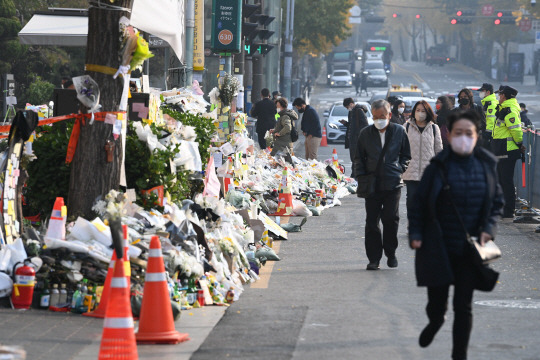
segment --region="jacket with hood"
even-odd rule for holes
[[[409,140],[411,152],[411,160],[407,169],[407,170],[403,175],[403,181],[420,181],[420,180],[425,169],[429,164],[432,158],[438,154],[443,149],[440,129],[437,125],[430,121],[426,126],[422,132],[421,132],[414,119],[410,119],[404,126],[407,132]]]
[[[282,110],[279,114],[279,118],[274,129],[274,134],[279,134],[279,136],[274,136],[274,144],[272,150],[271,155],[275,155],[279,151],[283,150],[288,146],[292,152],[293,144],[291,137],[292,121],[298,120],[298,116],[295,111],[291,110]]]

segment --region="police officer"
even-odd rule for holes
[[[497,170],[500,184],[504,194],[505,204],[503,217],[510,218],[514,216],[515,204],[514,171],[516,161],[520,158],[521,152],[525,149],[522,144],[523,138],[523,133],[521,127],[520,112],[520,108],[516,98],[518,92],[515,88],[508,86],[501,86],[496,93],[499,95],[499,105],[496,112],[496,117],[493,132],[492,151],[499,159]]]
[[[496,113],[499,103],[494,92],[494,88],[492,84],[487,83],[483,83],[481,88],[479,89],[481,101],[485,115],[486,121],[486,129],[483,135],[484,146],[490,146],[491,141],[493,136],[493,130],[495,125],[496,117]]]

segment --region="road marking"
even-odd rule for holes
[[[276,262],[274,261],[267,261],[265,266],[260,267],[259,275],[260,279],[254,283],[251,284],[250,288],[267,289],[268,287],[273,268]],[[273,249],[277,255],[279,252],[281,241],[273,241]]]
[[[507,308],[530,309],[540,309],[540,301],[536,300],[486,300],[484,301],[476,301],[475,304],[478,305]]]

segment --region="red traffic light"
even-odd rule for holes
[[[452,26],[453,25],[457,24],[457,20],[456,19],[452,19],[451,22]]]
[[[393,18],[397,18],[398,16],[395,12],[392,16]]]
[[[420,19],[421,17],[420,13],[419,15],[418,13],[416,16],[416,19]]]
[[[503,17],[504,13],[503,15],[503,12],[498,12],[497,15],[497,17]]]
[[[500,19],[496,19],[494,22],[495,25],[500,25],[501,21]]]
[[[458,16],[462,16],[463,14],[464,13],[460,10],[458,10],[456,14]]]

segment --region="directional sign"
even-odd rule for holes
[[[483,4],[482,10],[482,14],[485,16],[492,16],[494,11],[494,7],[492,5],[488,4],[484,5]]]
[[[532,22],[531,20],[527,18],[524,18],[519,21],[519,26],[522,32],[528,32],[532,27]]]
[[[240,52],[241,40],[241,20],[242,0],[213,0],[212,17],[212,26],[211,47],[214,52],[233,52],[237,53]]]

